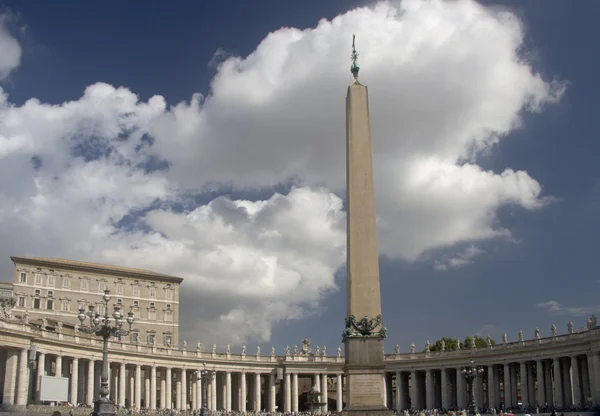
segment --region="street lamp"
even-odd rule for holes
[[[209,413],[207,400],[208,394],[208,383],[213,381],[216,375],[216,371],[209,372],[206,368],[206,364],[207,363],[203,362],[203,368],[200,372],[202,385],[201,400],[201,405],[200,416],[207,416]]]
[[[109,290],[105,290],[102,299],[104,302],[104,316],[94,312],[94,305],[89,305],[87,314],[83,308],[79,309],[78,319],[81,323],[80,331],[90,334],[98,336],[103,338],[103,355],[100,394],[100,398],[94,402],[94,409],[93,416],[112,416],[116,415],[114,402],[108,399],[109,392],[108,375],[109,364],[108,357],[108,341],[110,337],[115,337],[120,338],[131,331],[131,326],[134,322],[133,311],[127,312],[127,319],[121,312],[121,305],[117,304],[113,305],[114,311],[112,315],[115,324],[111,326],[111,318],[108,313],[108,304],[111,298]],[[90,326],[83,326],[87,316],[90,320]],[[129,330],[122,329],[125,322],[128,324]]]
[[[469,406],[468,406],[470,413],[474,415],[477,414],[478,410],[475,403],[475,399],[473,386],[474,384],[474,380],[482,376],[484,371],[483,368],[476,368],[473,361],[471,360],[468,366],[461,371],[468,384],[469,388]]]

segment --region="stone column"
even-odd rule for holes
[[[202,383],[201,370],[197,370],[196,384],[196,388],[197,406],[197,410],[201,409],[202,407],[202,395],[203,387]]]
[[[192,372],[192,377],[190,381],[190,385],[191,403],[191,410],[194,411],[198,409],[196,383],[196,378]]]
[[[181,401],[182,399],[181,409],[185,411],[188,407],[188,395],[187,397],[188,389],[188,384],[187,371],[184,367],[181,371]]]
[[[520,364],[519,375],[520,373],[520,380],[521,400],[522,404],[526,409],[529,405],[528,380],[527,368],[526,367],[526,361],[522,361]]]
[[[551,406],[554,405],[554,394],[552,374],[552,361],[548,361],[544,363],[545,370],[544,373],[544,380],[546,396],[546,403]]]
[[[535,407],[536,401],[535,385],[534,368],[535,362],[530,361],[527,363],[528,381],[528,391],[529,395],[528,399],[529,405],[533,408]]]
[[[45,353],[39,353],[36,371],[36,401],[38,402],[40,401],[41,387],[41,380],[43,375],[44,377],[45,373]]]
[[[475,389],[476,395],[476,405],[479,409],[485,407],[484,391],[483,386],[483,376],[479,377],[477,377],[474,382]]]
[[[242,412],[246,412],[247,410],[247,391],[246,374],[243,372],[239,374],[240,392],[240,407],[239,411]]]
[[[555,406],[559,407],[563,407],[563,400],[562,377],[562,371],[559,358],[554,358],[553,361],[554,378],[555,394]]]
[[[594,386],[595,390],[594,394],[596,402],[600,404],[600,355],[596,352],[594,352],[593,357],[593,363],[594,375],[593,377],[595,381]]]
[[[220,376],[221,386],[216,385],[218,389],[220,386],[220,402],[216,405],[219,406],[220,404],[220,408],[224,410],[226,406],[227,390],[227,386],[225,380],[225,373],[221,373]]]
[[[167,408],[167,400],[166,383],[165,372],[163,369],[160,384],[160,400],[159,404],[161,409],[163,409]]]
[[[561,362],[562,383],[563,387],[563,406],[568,409],[572,406],[573,402],[572,388],[571,369],[570,360],[564,359]]]
[[[290,386],[291,380],[290,373],[286,372],[284,376],[284,386],[285,390],[284,395],[284,409],[283,409],[285,413],[289,413],[291,410],[291,384]]]
[[[16,404],[16,396],[17,386],[16,384],[18,372],[18,365],[19,355],[17,350],[12,349],[8,349],[6,353],[5,380],[4,385],[3,404]]]
[[[255,389],[254,394],[254,410],[256,411],[260,411],[262,406],[261,405],[261,374],[259,373],[255,373],[255,380],[254,385]]]
[[[341,413],[343,409],[343,378],[342,374],[337,374],[336,399],[336,410],[338,414],[342,414]]]
[[[414,409],[418,409],[419,404],[418,395],[418,388],[417,375],[416,371],[412,371],[411,374],[411,408]]]
[[[511,372],[509,363],[504,363],[504,380],[503,387],[504,399],[505,409],[510,410],[513,406],[511,398],[512,398],[511,389],[511,382],[510,378]]]
[[[208,382],[207,391],[207,408],[211,411],[213,411],[213,403],[212,399],[213,395],[212,392],[212,386],[213,382],[211,381]]]
[[[86,402],[88,406],[92,406],[94,399],[94,380],[95,376],[94,373],[95,363],[94,359],[88,360],[88,370],[87,383]]]
[[[178,410],[182,410],[182,399],[181,370],[179,369],[175,369],[176,377],[176,382],[175,391],[176,395],[175,402],[175,408]]]
[[[118,396],[119,400],[118,402],[119,406],[125,406],[126,398],[126,365],[123,361],[121,364],[120,362],[119,375],[119,379],[118,388],[119,392]]]
[[[542,360],[536,360],[537,383],[538,401],[538,406],[543,407],[546,402],[545,386],[545,382],[543,364]]]
[[[141,381],[142,377],[141,370],[141,365],[137,364],[135,368],[135,406],[137,410],[141,409]]]
[[[77,396],[78,386],[79,364],[79,360],[75,356],[72,360],[72,365],[70,381],[70,394],[69,399],[71,404],[78,405]]]
[[[217,411],[218,407],[217,406],[217,390],[218,374],[215,372],[213,372],[214,376],[214,378],[212,378],[211,385],[211,410],[216,411]]]
[[[292,377],[292,411],[297,413],[299,411],[298,394],[298,374],[293,372]]]
[[[588,361],[590,358],[586,355],[585,360],[582,356],[579,365],[581,387],[582,393],[582,403],[589,404],[587,403],[594,404],[589,402],[588,398],[589,400],[593,396],[592,391],[592,387],[590,383],[590,376],[588,368]]]
[[[497,406],[495,395],[495,369],[493,365],[488,365],[488,370],[487,374],[488,376],[487,380],[488,406],[491,408],[496,408]]]
[[[169,366],[165,370],[166,374],[165,375],[166,393],[165,391],[166,407],[170,409],[174,408],[173,407],[172,398],[172,370]]]
[[[224,406],[226,411],[229,412],[231,411],[232,393],[231,389],[232,389],[231,377],[231,373],[232,372],[228,371],[225,374],[225,388],[226,396],[224,402]]]
[[[149,408],[150,406],[150,376],[149,371],[147,366],[144,370],[144,407]]]
[[[517,368],[516,363],[512,363],[514,364],[510,366],[510,384],[511,390],[510,388],[511,396],[511,402],[513,407],[516,407],[518,402],[518,393],[517,372]]]
[[[388,391],[388,373],[384,371],[383,376],[383,390],[382,392],[384,400],[383,406],[387,408],[390,408],[389,404]]]
[[[20,356],[18,361],[19,367],[18,381],[17,388],[17,405],[26,405],[28,396],[29,388],[29,382],[28,349],[20,349]]]
[[[401,376],[401,372],[397,370],[395,374],[396,378],[396,394],[395,407],[396,411],[398,411],[403,410],[402,395]]]
[[[426,381],[425,385],[426,393],[426,408],[429,409],[433,409],[434,407],[434,394],[433,383],[432,370],[427,368],[426,373]]]
[[[157,382],[157,370],[155,365],[152,365],[151,369],[150,378],[150,402],[149,406],[150,410],[156,410],[156,404]]]
[[[132,369],[129,371],[128,390],[128,395],[130,399],[130,407],[134,408],[135,404],[135,371],[136,370]]]
[[[58,377],[62,377],[62,357],[61,355],[57,355],[55,361],[55,376]]]
[[[269,412],[275,412],[276,404],[276,373],[270,373],[269,376]]]
[[[599,365],[598,354],[597,352],[592,352],[588,354],[588,369],[590,385],[590,395],[592,398],[592,403],[596,406],[600,405],[600,396],[598,392],[600,385],[600,381],[597,373]]]

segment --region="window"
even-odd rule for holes
[[[120,299],[117,299],[117,304],[122,305],[122,299],[118,298]]]
[[[68,289],[71,287],[71,281],[70,277],[67,276],[63,276],[63,288]]]
[[[40,309],[41,299],[39,298],[35,298],[33,304],[33,308],[36,309]]]
[[[84,300],[80,300],[78,303],[78,309],[81,309],[86,310],[86,301]]]
[[[103,303],[98,303],[96,306],[96,313],[101,314],[99,315],[104,315],[105,313],[105,304]]]
[[[138,300],[134,300],[133,302],[133,306],[135,307],[139,306],[139,302]]]
[[[170,286],[167,286],[166,290],[165,288],[165,296],[167,300],[172,300],[173,298],[173,290]]]
[[[82,279],[80,282],[80,290],[82,291],[86,291],[86,293],[89,289],[89,283],[88,279]]]
[[[107,285],[106,281],[99,281],[98,284],[98,292],[102,293],[106,290],[107,286]]]
[[[47,292],[47,297],[51,297],[49,298],[53,297],[53,291],[49,290]]]
[[[133,288],[133,296],[140,297],[140,286],[138,285],[134,285]]]
[[[24,296],[19,296],[18,299],[18,306],[22,308],[26,307],[26,301]]]
[[[27,277],[26,273],[22,272],[20,274],[20,283],[26,283],[27,281]]]
[[[35,276],[35,285],[41,285],[42,283],[42,277],[41,273],[36,273]]]
[[[54,287],[55,285],[55,276],[53,275],[48,275],[47,278],[47,286],[50,287]]]
[[[124,287],[123,283],[121,282],[117,282],[116,285],[116,294],[121,295],[123,295]]]
[[[151,345],[153,345],[155,342],[155,334],[148,334],[147,337],[147,343]]]
[[[149,297],[153,299],[156,298],[156,287],[154,286],[150,286],[149,289]]]
[[[170,335],[165,335],[164,334],[163,345],[167,346],[171,346],[172,342],[172,336]]]
[[[40,289],[36,289],[35,292],[35,296],[40,296],[41,292]]]
[[[48,310],[53,310],[53,307],[54,303],[53,299],[47,299],[46,308]]]
[[[149,310],[148,313],[148,320],[156,320],[156,310]]]
[[[65,312],[69,312],[70,310],[70,301],[66,299],[65,299],[61,301],[61,311]]]
[[[165,311],[164,316],[164,321],[168,322],[172,322],[173,320],[173,315],[171,311]]]
[[[155,302],[150,302],[150,308],[155,308]]]
[[[138,333],[136,332],[132,332],[130,335],[130,342],[133,343],[138,343]]]
[[[171,310],[171,304],[166,304],[166,308],[167,310]]]

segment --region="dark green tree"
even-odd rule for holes
[[[450,351],[456,350],[458,346],[458,339],[456,338],[443,337],[435,341],[430,347],[430,351],[442,351],[442,340],[445,345],[445,350]],[[478,348],[486,348],[488,345],[487,340],[479,336],[475,336],[475,343]],[[472,337],[468,336],[461,343],[461,349],[467,349],[472,348]],[[492,345],[495,345],[495,341],[492,339],[491,341]]]
[[[488,346],[486,339],[483,338],[479,336],[475,336],[475,346],[480,349],[483,348],[487,348]],[[472,337],[467,336],[463,342],[463,344],[464,348],[469,349],[473,347]],[[492,338],[491,343],[493,345],[495,345],[495,342]]]

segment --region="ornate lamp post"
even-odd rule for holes
[[[133,311],[128,312],[126,319],[121,312],[121,306],[117,304],[114,305],[114,311],[112,315],[114,319],[114,323],[111,327],[111,318],[108,313],[108,304],[111,298],[109,290],[105,290],[102,298],[104,302],[104,316],[94,312],[94,306],[90,304],[87,314],[84,309],[79,309],[79,313],[78,318],[81,323],[80,331],[98,336],[103,338],[103,355],[100,394],[100,398],[94,402],[94,416],[112,416],[116,415],[114,402],[108,399],[109,392],[108,375],[109,364],[108,357],[108,341],[110,337],[115,337],[120,338],[131,331],[131,326],[134,322]],[[90,326],[83,326],[87,316],[90,320]],[[124,330],[123,326],[126,321],[128,325],[128,330]]]
[[[209,413],[207,400],[208,394],[208,384],[213,381],[216,375],[216,371],[209,372],[206,368],[206,364],[207,363],[203,362],[203,368],[200,372],[202,385],[201,400],[201,405],[200,416],[207,416]]]
[[[463,376],[467,382],[469,387],[469,403],[468,408],[470,413],[474,415],[477,414],[478,410],[475,401],[474,390],[473,388],[474,384],[474,380],[482,376],[483,372],[484,372],[483,368],[476,368],[472,359],[467,367],[463,368],[462,372]]]

